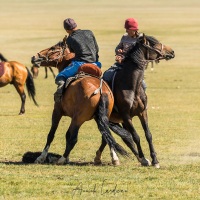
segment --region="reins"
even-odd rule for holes
[[[39,51],[38,56],[40,58],[46,59],[45,60],[45,62],[52,62],[52,61],[56,62],[56,68],[58,64],[61,60],[62,62],[63,57],[66,56],[65,53],[66,47],[67,49],[66,38],[67,37],[66,35],[63,39],[63,41],[58,43],[59,49],[57,49],[53,50],[53,48],[57,45],[50,47],[52,48],[49,48],[46,54],[46,56],[42,55]],[[57,57],[53,59],[49,59],[49,56],[52,54],[56,54],[54,53],[58,53],[58,56]]]
[[[147,51],[147,60],[146,58],[147,63],[148,65],[148,63],[153,61],[158,62],[160,61],[158,60],[164,59],[163,46],[164,45],[160,43],[161,45],[161,50],[154,48],[153,47],[149,45],[149,41],[147,41],[146,45],[145,43],[143,44],[142,45],[149,50],[151,50],[159,54],[161,56],[157,58],[152,60],[149,60],[149,51]]]
[[[138,47],[136,48],[133,46],[127,53],[125,57],[125,58],[130,59],[130,57],[133,57],[134,61],[135,62],[140,65],[137,66],[143,67],[141,69],[145,66],[146,68],[149,63],[151,63],[152,64],[152,68],[153,68],[153,62],[157,63],[161,60],[166,58],[164,50],[164,45],[158,41],[154,39],[155,38],[149,36],[145,38],[142,38],[145,36],[142,34],[141,33],[139,37],[138,35],[137,41]],[[150,51],[152,51],[156,53],[157,55],[158,53],[157,58],[153,59],[150,59]],[[160,44],[161,46],[161,48],[160,49],[153,47],[157,44]],[[145,53],[142,49],[142,46],[145,50],[146,48],[146,52]],[[142,54],[146,54],[147,55],[142,56]],[[149,44],[153,43],[152,46]],[[129,55],[133,54],[132,55],[132,56]],[[147,40],[149,39],[150,41]]]

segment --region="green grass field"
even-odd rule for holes
[[[103,72],[114,63],[114,49],[124,32],[123,24],[125,19],[129,17],[138,18],[140,31],[154,36],[163,43],[170,46],[174,49],[176,57],[168,62],[162,61],[151,70],[149,66],[145,73],[145,78],[147,85],[149,123],[161,169],[150,167],[141,167],[136,160],[120,158],[122,164],[118,167],[112,167],[108,148],[105,149],[103,156],[103,166],[96,166],[92,164],[96,151],[101,141],[101,136],[94,121],[86,122],[81,128],[79,134],[79,141],[71,153],[70,160],[79,164],[62,166],[50,165],[25,165],[21,163],[22,155],[28,151],[42,151],[51,123],[51,115],[53,108],[53,94],[57,88],[52,75],[49,71],[49,78],[44,80],[44,69],[40,68],[39,77],[34,80],[36,87],[36,99],[40,106],[36,107],[31,99],[27,98],[26,107],[26,115],[18,116],[20,105],[20,99],[12,84],[0,89],[0,182],[0,200],[6,199],[28,199],[32,200],[39,199],[43,200],[56,199],[132,199],[189,200],[200,199],[200,109],[199,105],[200,99],[200,81],[199,77],[200,71],[199,63],[200,41],[200,11],[200,0],[165,1],[147,0],[140,1],[100,0],[76,0],[72,1],[60,0],[8,0],[1,2],[0,23],[0,51],[8,60],[16,60],[31,68],[31,57],[41,50],[53,45],[64,38],[63,20],[68,17],[74,18],[81,29],[90,29],[94,32],[100,48],[100,59],[103,65]],[[66,117],[62,119],[50,151],[62,155],[65,147],[65,133],[71,120]],[[141,137],[141,141],[146,157],[150,159],[148,146],[141,126],[138,119],[134,117],[133,122],[137,131]],[[128,150],[122,143],[116,135],[115,139]]]

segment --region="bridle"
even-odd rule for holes
[[[63,41],[61,41],[55,45],[49,48],[46,54],[47,55],[43,55],[39,52],[40,53],[37,53],[39,59],[42,59],[42,61],[47,62],[56,62],[56,68],[58,64],[58,63],[62,61],[64,56],[66,56],[65,53],[66,47],[67,49],[66,38],[67,37],[66,35],[63,39]],[[52,54],[56,54],[54,53],[58,53],[57,57],[52,59],[49,59],[49,58]],[[57,46],[58,44],[58,48],[55,48],[55,46]]]
[[[146,41],[146,43],[143,43],[142,46],[144,46],[147,50],[147,57],[146,55],[147,60],[146,58],[147,63],[154,61],[157,63],[161,60],[164,59],[166,59],[165,53],[163,49],[164,49],[164,45],[160,43],[161,47],[161,49],[155,48],[154,48],[151,46],[150,45],[149,41]],[[160,56],[155,59],[149,59],[150,50],[155,52]]]

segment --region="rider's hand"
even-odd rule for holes
[[[123,52],[123,50],[122,49],[119,49],[118,48],[117,53],[122,54]]]
[[[121,63],[123,58],[122,55],[116,55],[115,60],[119,63]]]

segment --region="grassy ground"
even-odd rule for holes
[[[121,166],[117,167],[110,166],[110,157],[108,147],[103,155],[104,166],[93,166],[93,158],[101,140],[96,124],[92,121],[86,123],[80,128],[79,140],[70,157],[76,165],[59,166],[45,165],[25,165],[21,163],[22,155],[28,151],[41,151],[44,146],[51,123],[51,115],[53,107],[53,94],[56,88],[53,78],[49,71],[49,78],[44,80],[44,69],[40,69],[39,77],[35,81],[37,92],[36,98],[39,104],[39,108],[27,97],[26,112],[25,116],[17,116],[20,108],[20,98],[12,85],[1,88],[0,97],[1,101],[0,112],[1,127],[0,132],[0,199],[146,199],[200,199],[200,147],[199,132],[200,124],[200,111],[199,104],[200,100],[199,57],[200,28],[199,23],[200,16],[199,11],[200,2],[196,0],[186,1],[163,1],[147,0],[135,2],[130,0],[122,1],[117,0],[105,1],[76,0],[69,2],[62,0],[28,0],[8,0],[1,3],[0,22],[1,29],[0,38],[0,52],[10,60],[16,60],[25,64],[29,67],[31,66],[30,60],[37,52],[54,44],[63,38],[65,34],[62,25],[63,19],[70,17],[74,18],[81,29],[91,29],[95,33],[100,49],[100,59],[105,71],[114,61],[114,49],[124,32],[123,25],[125,18],[134,17],[138,19],[140,26],[140,31],[154,36],[165,44],[171,46],[176,54],[176,58],[168,62],[163,61],[154,67],[153,72],[149,67],[145,73],[147,85],[149,120],[150,127],[161,168],[157,170],[151,167],[140,167],[136,160],[128,160],[121,158]],[[51,147],[50,152],[62,154],[65,147],[65,133],[70,122],[70,118],[62,118],[55,139]],[[136,117],[133,121],[136,129],[141,137],[141,141],[145,154],[149,159],[149,150],[139,121]],[[115,138],[122,144],[118,137]]]

